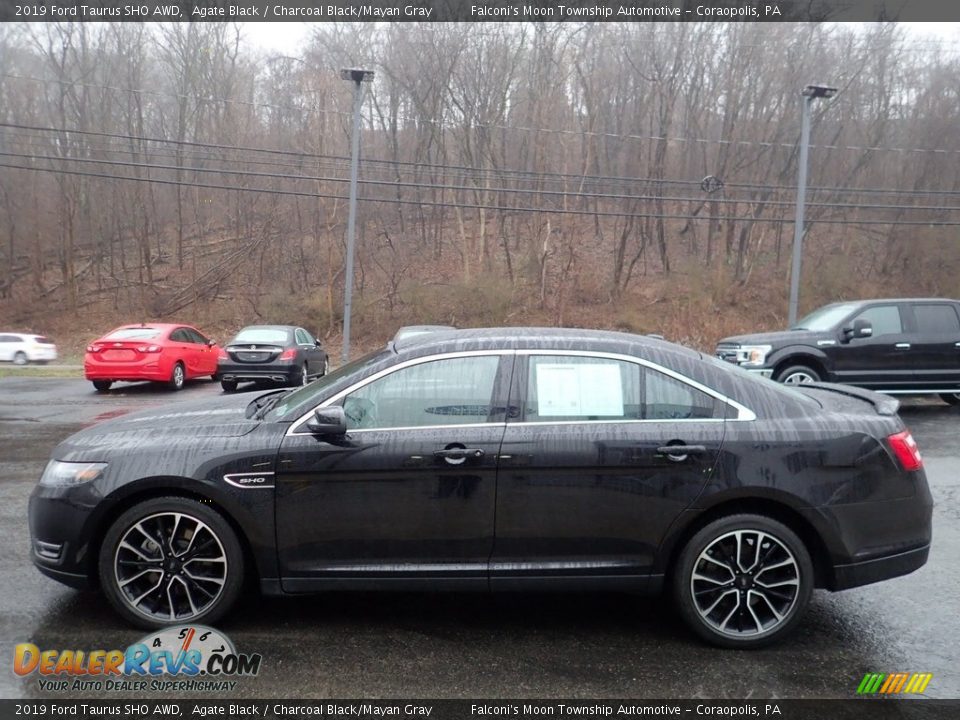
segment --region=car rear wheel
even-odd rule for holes
[[[108,380],[93,380],[92,383],[98,392],[105,392],[109,390],[112,385],[112,381]]]
[[[307,363],[304,363],[301,369],[299,381],[298,385],[303,386],[307,385],[310,381],[309,376],[309,371]]]
[[[22,351],[18,351],[13,358],[13,364],[21,366],[28,364],[28,358],[26,354]]]
[[[181,390],[185,384],[185,369],[182,362],[176,362],[172,371],[171,378],[168,384],[170,388],[175,391]]]
[[[956,405],[960,405],[960,393],[944,393],[939,395],[941,399],[948,404],[956,406]]]
[[[820,374],[808,366],[804,365],[795,365],[783,369],[777,375],[775,379],[779,382],[786,384],[804,384],[821,381]]]
[[[220,383],[223,390],[226,391],[231,392],[236,390],[238,386],[238,381],[234,380],[221,380]]]
[[[739,514],[718,519],[700,530],[682,550],[673,574],[673,590],[684,620],[703,639],[720,647],[750,649],[778,641],[791,631],[799,621],[810,599],[814,581],[813,565],[808,551],[798,536],[782,523],[761,515]]]
[[[329,358],[325,358],[324,360],[323,367],[321,374],[321,376],[325,376],[329,371]]]
[[[180,497],[160,497],[142,502],[122,514],[110,527],[101,546],[98,565],[101,586],[111,604],[128,621],[143,628],[155,628],[175,623],[198,622],[209,624],[221,617],[235,602],[240,592],[244,573],[244,559],[238,538],[224,518],[210,507],[194,500]]]

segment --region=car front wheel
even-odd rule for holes
[[[18,351],[13,358],[13,364],[19,366],[28,365],[28,358],[26,354],[22,351]]]
[[[821,381],[820,374],[808,366],[804,365],[797,365],[783,369],[777,374],[775,379],[779,382],[786,384],[804,384]]]
[[[795,627],[809,602],[814,582],[813,565],[808,551],[798,536],[782,523],[761,515],[739,514],[718,519],[700,530],[683,549],[673,573],[673,591],[684,619],[697,634],[712,644],[729,648],[751,649],[779,641]]]
[[[140,627],[155,628],[175,623],[190,622],[212,623],[229,610],[240,594],[244,571],[242,550],[236,535],[224,518],[210,507],[194,500],[180,497],[162,497],[145,501],[129,509],[114,522],[106,533],[99,555],[99,573],[101,586],[113,607],[128,621]]]

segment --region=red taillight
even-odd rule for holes
[[[223,348],[220,348],[218,352],[218,360],[227,360],[230,358],[229,357],[226,352]]]
[[[138,352],[145,353],[158,353],[162,351],[162,347],[158,345],[140,345],[136,348]]]
[[[295,359],[296,355],[296,348],[289,348],[284,350],[278,359],[281,360],[291,360]]]
[[[93,344],[86,347],[86,352],[93,353],[98,353],[103,349],[101,345]]]
[[[894,453],[904,470],[909,471],[920,470],[923,466],[922,458],[918,447],[909,430],[905,430],[901,432],[888,437],[888,441]]]

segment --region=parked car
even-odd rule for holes
[[[214,376],[217,371],[218,346],[214,340],[210,339],[194,327],[178,324],[151,323],[119,327],[90,344],[86,349],[84,360],[84,376],[92,382],[97,391],[106,392],[115,381],[150,381],[165,384],[173,390],[181,390],[187,380],[205,376]]]
[[[43,364],[57,359],[57,346],[46,337],[41,335],[7,332],[0,331],[0,361],[11,362],[16,365],[25,365],[32,362]]]
[[[949,404],[960,404],[960,303],[951,299],[881,299],[834,303],[820,308],[800,320],[789,330],[723,338],[716,347],[716,356],[754,372],[790,384],[826,381],[848,384],[890,394],[937,394]]]
[[[309,332],[300,327],[280,325],[259,325],[244,327],[219,353],[218,372],[223,390],[234,391],[241,381],[266,381],[295,386],[305,385],[313,379],[324,376],[329,369],[329,359],[319,340],[315,339]]]
[[[896,399],[839,384],[783,387],[708,356],[648,337],[600,331],[517,328],[469,330],[420,335],[361,358],[302,388],[220,398],[131,414],[87,428],[58,445],[30,499],[29,517],[33,561],[42,573],[74,587],[99,586],[115,609],[129,622],[143,627],[215,622],[238,600],[245,576],[255,576],[265,594],[278,595],[334,590],[432,590],[611,589],[650,593],[669,587],[684,618],[700,636],[720,646],[751,648],[779,639],[797,625],[815,587],[840,590],[910,573],[925,564],[930,546],[932,501],[916,444],[898,416]]]

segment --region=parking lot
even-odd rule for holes
[[[960,697],[960,598],[960,500],[956,470],[960,463],[960,411],[938,403],[906,401],[901,414],[920,444],[935,501],[934,542],[928,565],[913,575],[837,594],[818,592],[800,629],[781,645],[755,652],[723,651],[702,645],[672,613],[668,601],[620,595],[570,595],[353,594],[281,599],[249,598],[220,625],[241,652],[263,654],[260,676],[242,680],[230,697],[336,697],[723,698],[852,697],[865,672],[933,672],[927,698]],[[221,394],[218,383],[195,382],[179,393],[122,383],[105,396],[95,393],[89,383],[78,380],[0,377],[0,657],[6,668],[0,675],[0,697],[44,697],[34,676],[22,682],[10,670],[14,644],[30,641],[45,649],[121,649],[144,635],[124,625],[97,594],[76,592],[41,576],[28,561],[27,499],[56,443],[82,426],[150,405],[181,402]]]

